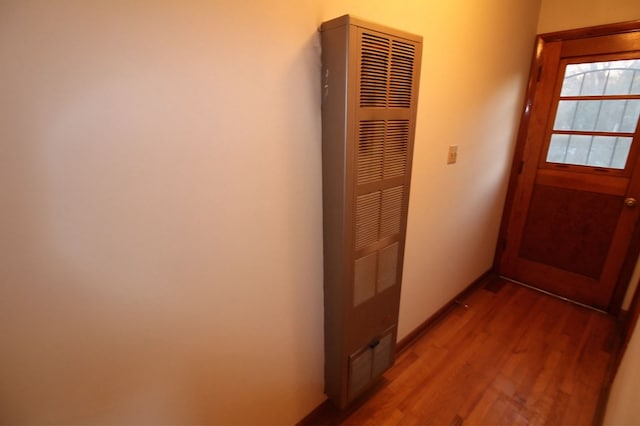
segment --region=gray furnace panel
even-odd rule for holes
[[[325,357],[325,392],[339,408],[344,408],[374,385],[378,378],[393,364],[395,350],[413,147],[415,129],[422,44],[422,37],[371,23],[346,15],[322,24],[322,125],[324,249]]]

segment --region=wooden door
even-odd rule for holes
[[[504,276],[593,307],[608,311],[617,309],[613,294],[623,294],[618,286],[621,270],[627,257],[640,209],[640,173],[639,158],[640,142],[638,120],[640,112],[640,21],[623,27],[613,27],[613,35],[602,28],[553,34],[539,37],[529,89],[529,96],[523,117],[503,226],[498,261],[499,272]]]

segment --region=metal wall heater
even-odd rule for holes
[[[322,145],[323,167],[325,356],[325,391],[335,405],[343,409],[372,386],[394,362],[412,155],[415,128],[422,43],[422,37],[374,24],[346,15],[324,23],[320,27],[322,42]]]

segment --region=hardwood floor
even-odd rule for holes
[[[374,424],[386,425],[399,424],[441,425],[591,424],[598,421],[598,407],[611,362],[618,347],[619,333],[613,317],[570,304],[535,291],[497,278],[490,278],[444,318],[398,356],[396,362],[366,401],[352,412],[316,419],[316,423],[353,425]]]

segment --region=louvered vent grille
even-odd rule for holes
[[[398,40],[392,40],[389,100],[389,107],[396,107],[409,108],[411,104],[412,81],[413,75],[413,66],[415,58],[415,46]]]
[[[398,234],[400,231],[402,208],[404,197],[404,186],[400,185],[395,187],[358,196],[356,202],[356,249],[362,248],[383,238]]]
[[[397,242],[383,248],[379,251],[377,277],[377,293],[381,292],[388,288],[393,286],[396,282],[398,265],[399,244]]]
[[[380,219],[381,199],[382,191],[376,191],[374,192],[358,196],[356,201],[355,240],[356,249],[359,249],[378,240],[378,236]]]
[[[382,176],[383,152],[385,140],[385,122],[381,120],[365,121],[360,122],[358,138],[357,182],[359,184],[380,180]]]
[[[360,107],[385,107],[387,104],[387,86],[389,70],[389,56],[390,40],[370,33],[362,33],[362,40],[361,72],[360,79]]]
[[[409,120],[404,120],[371,120],[359,122],[357,161],[357,183],[361,184],[378,181],[384,178],[390,178],[404,175],[406,171],[407,152],[409,136]]]
[[[384,177],[387,178],[404,175],[406,170],[407,150],[409,138],[409,120],[390,120],[387,125],[386,138],[384,150]]]
[[[364,32],[361,37],[362,49],[360,83],[360,107],[384,107],[411,108],[412,86],[415,56],[415,46],[409,43]]]
[[[360,36],[361,55],[360,60],[359,100],[361,108],[411,108],[416,48],[414,44],[383,34],[363,31]],[[391,111],[363,112],[362,120],[358,121],[356,160],[356,185],[379,184],[383,187],[388,186],[384,180],[406,176],[410,133],[410,120],[388,116]],[[401,228],[404,197],[404,185],[371,192],[375,188],[367,187],[366,194],[358,196],[356,202],[356,225],[355,246],[357,250],[383,239],[398,234]],[[369,114],[385,114],[379,118]]]
[[[357,306],[375,296],[376,292],[376,281],[378,257],[376,251],[355,261],[354,267],[353,306]]]
[[[384,238],[399,233],[400,228],[404,186],[403,185],[391,188],[382,191],[380,228],[379,237]]]

